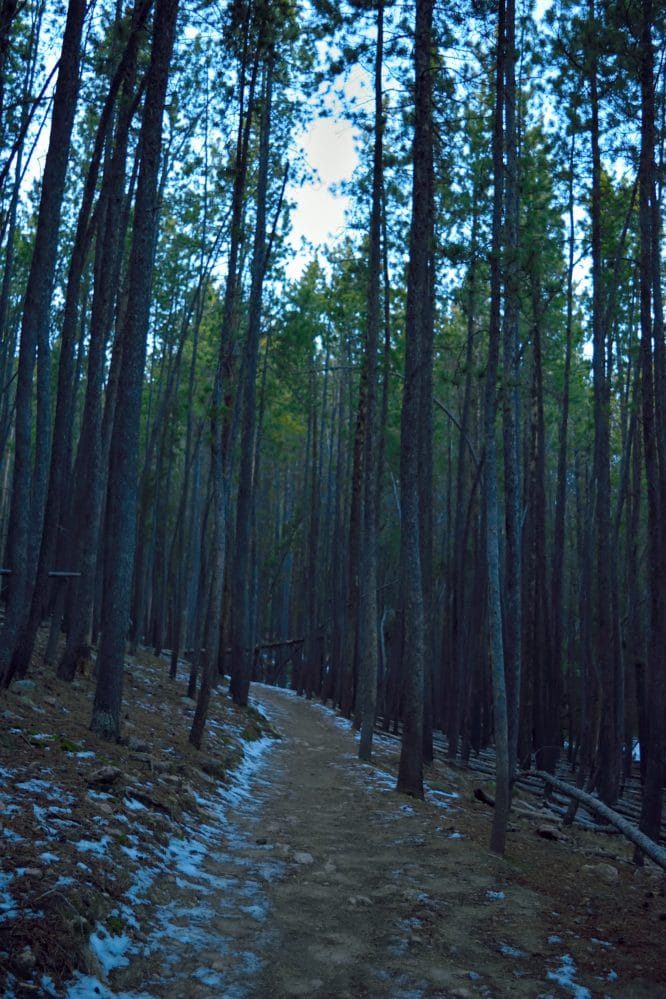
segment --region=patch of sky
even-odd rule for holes
[[[448,839],[455,840],[465,839],[464,838],[463,834],[457,831],[453,831],[448,837]]]
[[[88,796],[94,800],[107,801],[112,799],[112,795],[107,792],[97,791],[93,789],[88,789]]]
[[[546,978],[550,981],[554,981],[564,989],[575,999],[591,999],[591,992],[585,987],[575,982],[577,971],[574,961],[570,954],[564,954],[558,958],[559,964],[556,968],[547,971]]]
[[[486,897],[491,900],[501,900],[505,898],[505,894],[503,891],[487,890],[486,893]]]
[[[59,994],[53,981],[48,975],[43,975],[40,980],[40,986],[44,992],[45,995],[57,998]]]
[[[57,855],[48,851],[45,851],[39,855],[39,859],[46,863],[54,863],[60,861],[60,857]]]
[[[10,778],[14,775],[15,771],[9,769],[5,767],[0,766],[0,778],[6,780]]]

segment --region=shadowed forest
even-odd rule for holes
[[[666,348],[664,336],[662,239],[666,96],[666,7],[661,0],[555,0],[549,5],[511,0],[344,0],[134,0],[0,0],[0,685],[7,689],[44,664],[64,683],[95,670],[89,728],[111,744],[123,739],[124,656],[143,648],[162,656],[165,682],[180,681],[196,703],[188,739],[196,750],[206,741],[210,696],[228,675],[234,705],[244,709],[254,679],[332,704],[360,730],[359,757],[369,761],[377,725],[401,737],[397,789],[420,799],[435,737],[449,761],[465,763],[494,747],[492,851],[504,853],[513,779],[519,770],[556,774],[612,808],[630,778],[639,784],[639,830],[659,844],[666,744]],[[310,182],[298,139],[325,116],[344,117],[356,130],[358,162],[341,192],[349,204],[344,234],[318,248],[289,239],[302,187]]]

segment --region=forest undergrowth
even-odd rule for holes
[[[492,781],[438,759],[426,772],[426,803],[415,803],[391,790],[398,764],[396,741],[378,736],[374,766],[356,762],[349,722],[336,718],[353,752],[332,759],[337,749],[326,733],[335,714],[314,711],[321,704],[288,697],[278,713],[279,743],[265,740],[278,735],[257,705],[273,720],[277,691],[255,686],[255,707],[236,709],[222,686],[214,696],[204,749],[196,752],[187,740],[195,703],[185,696],[185,671],[175,683],[168,678],[168,663],[143,651],[126,660],[126,695],[121,745],[101,741],[87,729],[94,677],[84,672],[70,684],[59,681],[49,669],[36,664],[27,682],[15,683],[0,702],[4,724],[0,739],[0,992],[6,996],[85,995],[86,982],[108,983],[130,953],[150,952],[148,927],[156,900],[145,880],[158,855],[175,861],[161,868],[162,892],[191,872],[176,854],[189,849],[212,818],[211,801],[220,788],[229,791],[223,807],[232,823],[237,809],[233,791],[252,779],[241,763],[260,741],[267,756],[264,796],[277,798],[259,825],[261,848],[293,872],[312,871],[309,885],[292,878],[283,888],[263,882],[259,893],[268,924],[279,926],[321,874],[327,884],[317,885],[316,906],[344,915],[368,907],[368,926],[397,926],[400,945],[390,962],[440,970],[455,956],[454,940],[472,941],[478,952],[467,986],[425,989],[422,996],[528,996],[533,978],[564,945],[583,981],[598,983],[590,990],[562,971],[544,995],[655,997],[666,993],[666,882],[649,862],[642,870],[632,864],[630,846],[620,836],[577,826],[567,829],[534,798],[520,794],[510,823],[506,858],[494,857],[486,848],[491,812],[477,791],[493,794]],[[349,897],[335,883],[335,864],[327,861],[309,810],[323,818],[336,849],[362,863],[366,843],[349,841],[354,815],[325,819],[328,790],[311,782],[328,767],[344,768],[369,794],[353,798],[359,821],[371,821],[399,866],[414,845],[414,872],[434,891],[431,868],[440,855],[447,860],[440,877],[457,899],[455,911],[424,910],[426,895],[399,880],[395,891],[389,891],[391,863],[371,875],[383,884],[364,895],[361,883]],[[313,995],[347,995],[330,987],[341,971],[333,947],[319,977]],[[551,935],[525,948],[525,939],[538,936],[524,902],[528,896],[552,929]],[[285,807],[293,847],[271,843],[280,822],[271,812]],[[317,722],[315,754],[304,740],[304,711]],[[315,949],[316,927],[302,925],[303,954]],[[388,842],[387,834],[401,822],[410,822],[410,837]],[[377,780],[386,784],[380,810],[367,791]],[[271,792],[273,753],[282,760]],[[203,985],[186,995],[219,995]],[[283,770],[291,777],[287,795],[278,778]],[[239,952],[257,945],[251,938],[237,941]],[[245,919],[242,934],[252,933],[252,921]],[[263,996],[251,986],[242,995]]]

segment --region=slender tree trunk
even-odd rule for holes
[[[48,459],[48,423],[44,396],[47,367],[49,310],[54,283],[61,212],[74,117],[78,95],[82,29],[86,10],[85,0],[71,0],[68,9],[54,102],[50,140],[45,164],[35,240],[25,297],[22,323],[16,398],[15,449],[7,556],[12,573],[4,621],[0,635],[0,685],[8,686],[13,676],[12,658],[19,631],[26,614],[26,601],[32,593],[35,547],[41,537]],[[32,420],[33,375],[36,351],[39,353],[42,374],[38,394],[38,421],[34,460],[31,440]]]
[[[510,773],[515,771],[519,725],[519,710],[521,683],[522,577],[520,398],[520,346],[518,334],[519,304],[518,300],[520,277],[518,252],[519,233],[518,125],[517,120],[515,67],[516,61],[515,0],[506,0],[505,77],[504,95],[505,127],[504,143],[506,160],[505,179],[505,231],[502,255],[504,283],[503,350],[505,379],[503,420],[506,545],[506,573],[503,587],[505,612],[505,673],[506,677],[509,735]]]
[[[496,430],[497,386],[500,341],[502,222],[503,206],[504,96],[506,49],[507,0],[500,0],[497,39],[496,78],[496,103],[494,115],[493,148],[494,189],[491,256],[490,263],[491,291],[488,363],[486,372],[484,434],[485,450],[485,503],[490,655],[492,671],[496,762],[496,789],[490,847],[495,852],[504,854],[510,801],[510,751],[501,594],[500,535]]]
[[[367,386],[367,424],[364,455],[363,534],[361,561],[361,585],[359,617],[362,622],[360,630],[362,642],[359,666],[359,689],[361,705],[361,732],[359,756],[362,760],[370,760],[372,753],[372,742],[377,706],[377,688],[379,653],[377,592],[378,580],[378,523],[377,514],[378,492],[378,403],[377,380],[379,339],[381,316],[380,289],[381,265],[381,228],[383,173],[383,120],[382,97],[383,35],[383,0],[379,0],[377,7],[377,33],[375,63],[375,108],[372,195],[368,268],[365,358]]]
[[[49,589],[48,571],[52,569],[57,548],[58,530],[70,466],[72,443],[71,439],[75,396],[75,348],[78,325],[81,290],[86,258],[95,229],[99,229],[100,207],[104,200],[98,201],[97,209],[93,211],[95,192],[104,150],[112,123],[112,114],[120,87],[134,76],[140,29],[145,24],[149,3],[142,2],[134,14],[131,33],[114,74],[98,125],[78,217],[76,235],[69,270],[65,300],[58,372],[58,383],[43,533],[36,580],[31,602],[30,613],[14,653],[13,668],[19,671],[25,670],[30,660]]]
[[[157,0],[154,15],[153,38],[140,137],[140,163],[130,256],[128,300],[122,332],[123,347],[118,394],[111,444],[107,506],[107,527],[114,546],[105,566],[105,584],[102,607],[102,633],[97,662],[97,679],[91,724],[91,729],[106,739],[119,738],[125,646],[128,630],[135,540],[140,411],[145,362],[156,229],[158,221],[158,186],[164,106],[178,10],[178,0]]]
[[[641,145],[639,202],[640,246],[640,291],[642,402],[648,519],[648,548],[649,610],[647,650],[646,707],[643,726],[646,738],[641,742],[641,757],[645,756],[643,793],[640,824],[641,830],[656,841],[659,836],[663,799],[665,734],[664,729],[664,657],[666,646],[666,525],[663,520],[666,501],[666,349],[661,288],[660,205],[657,199],[655,161],[654,49],[652,40],[654,12],[653,0],[645,0],[642,9],[640,80],[641,88]]]
[[[592,313],[594,412],[594,554],[595,576],[594,608],[595,630],[594,638],[595,670],[600,697],[601,725],[598,744],[596,784],[601,798],[606,804],[612,804],[617,798],[619,772],[615,758],[616,728],[614,693],[614,665],[612,651],[611,566],[610,540],[611,532],[610,481],[610,389],[607,371],[607,345],[603,319],[603,274],[601,216],[601,162],[597,57],[592,52],[590,67],[590,103],[591,107],[590,134],[592,162],[591,227],[592,281],[593,294]],[[588,1],[590,27],[596,25],[595,0]]]
[[[200,749],[206,721],[211,690],[217,674],[223,616],[223,605],[227,567],[227,520],[229,417],[223,414],[223,404],[232,402],[231,387],[224,382],[230,379],[230,356],[232,337],[237,320],[237,303],[239,279],[239,261],[242,238],[242,224],[248,161],[248,149],[253,117],[253,105],[259,57],[254,58],[248,82],[249,38],[250,27],[247,23],[239,69],[239,92],[238,122],[230,230],[229,254],[218,356],[211,407],[212,535],[210,557],[210,592],[209,613],[206,629],[206,658],[202,672],[196,709],[189,737],[190,744]]]
[[[261,324],[262,294],[266,263],[266,203],[268,188],[270,137],[272,121],[272,55],[265,63],[261,102],[257,199],[248,326],[244,363],[244,385],[241,393],[242,417],[239,474],[232,583],[233,591],[233,611],[231,633],[232,660],[231,671],[231,692],[235,703],[243,706],[247,704],[251,676],[254,639],[250,627],[250,593],[253,568],[251,556],[252,534],[252,514],[254,503],[256,449],[256,389],[258,356]]]
[[[404,613],[403,673],[405,680],[403,707],[403,728],[397,790],[416,797],[423,797],[423,728],[425,657],[427,653],[424,582],[421,554],[420,492],[419,484],[421,445],[421,402],[425,380],[432,374],[424,368],[427,358],[431,357],[434,244],[432,102],[432,30],[433,0],[417,0],[415,38],[415,121],[413,147],[412,217],[410,233],[407,295],[405,371],[401,423],[400,468],[401,524],[400,559]]]

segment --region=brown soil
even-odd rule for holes
[[[244,798],[213,808],[217,787],[239,757],[239,737],[254,738],[261,727],[255,714],[236,711],[222,693],[213,700],[213,725],[201,755],[186,744],[193,706],[182,701],[182,686],[168,682],[165,663],[143,657],[132,668],[127,689],[129,746],[99,745],[86,729],[92,678],[80,677],[73,688],[37,673],[35,691],[4,695],[5,730],[0,737],[0,764],[12,772],[0,795],[0,825],[22,836],[20,843],[0,837],[1,871],[27,870],[9,886],[21,909],[16,919],[0,922],[0,992],[10,982],[16,996],[40,994],[40,974],[49,973],[59,996],[74,967],[104,978],[87,944],[91,928],[101,924],[132,939],[128,966],[110,972],[106,993],[190,999],[369,996],[390,999],[434,999],[438,997],[605,997],[635,999],[666,996],[666,902],[662,872],[631,865],[631,849],[621,838],[576,828],[552,842],[535,833],[544,817],[515,814],[504,859],[487,851],[491,811],[473,797],[480,778],[437,761],[427,772],[427,801],[407,800],[393,790],[399,747],[395,740],[379,738],[372,766],[358,763],[353,733],[329,711],[271,688],[253,687],[253,696],[282,737],[268,748]],[[119,926],[126,890],[167,843],[200,844],[207,854],[198,867],[177,877],[163,870],[135,903],[136,924]],[[67,819],[75,825],[58,827],[58,865],[41,860],[45,832],[19,783],[43,776],[67,794]],[[106,857],[81,874],[76,843],[102,829],[108,838]],[[108,800],[89,797],[89,775],[104,762],[123,771]],[[128,857],[132,815],[126,802],[143,798],[139,856]],[[95,759],[77,757],[67,750],[70,741],[96,753]],[[62,815],[48,802],[41,823]],[[56,887],[61,877],[72,876],[73,884]]]

